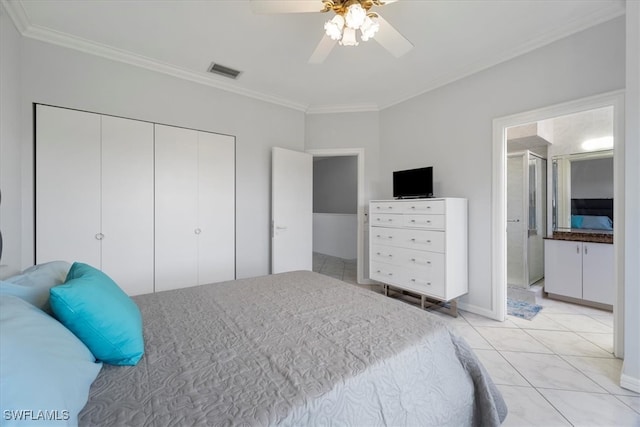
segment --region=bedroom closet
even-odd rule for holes
[[[128,294],[133,295],[218,281],[235,279],[235,137],[192,130],[64,108],[36,105],[35,180],[35,263],[41,263],[54,260],[79,261],[98,267],[115,280]]]

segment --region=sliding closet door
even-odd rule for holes
[[[154,257],[154,228],[153,223],[154,207],[154,189],[153,124],[139,121],[102,115],[102,270],[115,280],[129,295],[135,295],[153,292]]]
[[[36,244],[36,264],[54,260],[79,261],[96,266],[100,266],[100,171],[101,115],[73,110],[37,105],[36,110],[36,145],[35,152],[36,172],[35,176]]]
[[[235,279],[235,143],[234,138],[229,136],[202,132],[198,132],[198,227],[200,231],[198,238],[198,283],[203,284]]]
[[[155,264],[155,290],[159,291],[196,285],[198,268],[197,247],[197,208],[198,202],[197,183],[198,133],[192,130],[161,125],[155,125]]]

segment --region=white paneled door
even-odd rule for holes
[[[36,262],[41,263],[54,260],[80,261],[100,269],[113,278],[126,293],[133,295],[153,292],[153,169],[153,124],[144,122],[61,108],[40,105],[36,106]]]
[[[235,279],[235,145],[233,137],[217,134],[198,132],[198,226],[199,230],[198,239],[198,283],[203,284]]]
[[[235,279],[235,139],[230,136],[156,124],[155,143],[156,178],[155,183],[155,232],[156,242],[155,277],[156,291],[166,290]]]
[[[109,274],[130,295],[136,295],[153,291],[154,254],[153,196],[154,180],[154,165],[153,152],[154,146],[153,123],[102,115],[102,241],[102,270]]]
[[[313,159],[310,154],[274,147],[272,151],[272,249],[271,267],[272,274],[298,270],[312,270],[312,231],[313,219],[312,215],[313,191]]]
[[[198,264],[197,253],[197,215],[198,195],[197,180],[198,138],[197,131],[169,126],[156,125],[155,134],[155,163],[156,167],[155,180],[155,215],[156,257],[155,290],[159,291],[196,285]]]
[[[73,110],[37,105],[36,110],[36,149],[35,153],[36,171],[36,263],[42,263],[57,260],[84,262],[99,268],[101,261],[101,247],[99,239],[101,230],[100,220],[101,216],[100,190],[101,174],[101,115]]]

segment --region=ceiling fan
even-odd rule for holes
[[[372,38],[375,40],[396,57],[400,57],[412,49],[413,45],[382,17],[377,13],[369,10],[374,6],[383,6],[398,0],[251,0],[251,6],[254,13],[267,14],[286,13],[326,12],[333,11],[336,15],[324,24],[325,34],[309,59],[309,63],[322,63],[337,43],[346,46],[358,46],[357,35],[358,29],[361,41],[366,41]]]

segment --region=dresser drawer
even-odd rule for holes
[[[372,226],[400,227],[404,226],[403,225],[403,215],[395,214],[386,214],[372,213],[370,219]]]
[[[402,213],[413,213],[436,214],[445,214],[445,200],[416,200],[414,201],[408,201],[402,203],[403,208]]]
[[[370,266],[370,279],[377,280],[385,283],[396,284],[400,285],[401,281],[401,268],[397,266],[392,265],[377,261],[371,261]]]
[[[407,214],[403,216],[403,225],[406,227],[410,227],[445,230],[445,215],[439,215],[425,214],[421,215],[411,214]]]
[[[402,256],[403,249],[398,247],[383,245],[371,245],[371,250],[370,257],[372,262],[376,261],[388,263],[390,264],[401,265],[405,257]]]
[[[445,259],[443,253],[409,249],[398,247],[382,245],[371,245],[371,261],[378,261],[403,267],[404,268],[432,268],[435,264],[444,266]]]
[[[371,202],[370,207],[370,215],[373,215],[375,213],[402,213],[402,204],[395,203],[391,202]]]
[[[426,295],[429,296],[434,296],[444,300],[445,296],[445,287],[444,264],[433,264],[432,267],[416,269],[407,269],[403,271],[400,284],[407,288]]]
[[[377,261],[371,261],[370,278],[385,283],[404,289],[429,296],[433,296],[441,299],[445,299],[445,291],[444,268],[444,264],[435,264],[431,267],[415,268],[408,268]]]
[[[385,245],[417,250],[440,252],[444,252],[445,248],[445,232],[441,231],[398,229],[382,227],[371,227],[370,243],[374,245]]]

